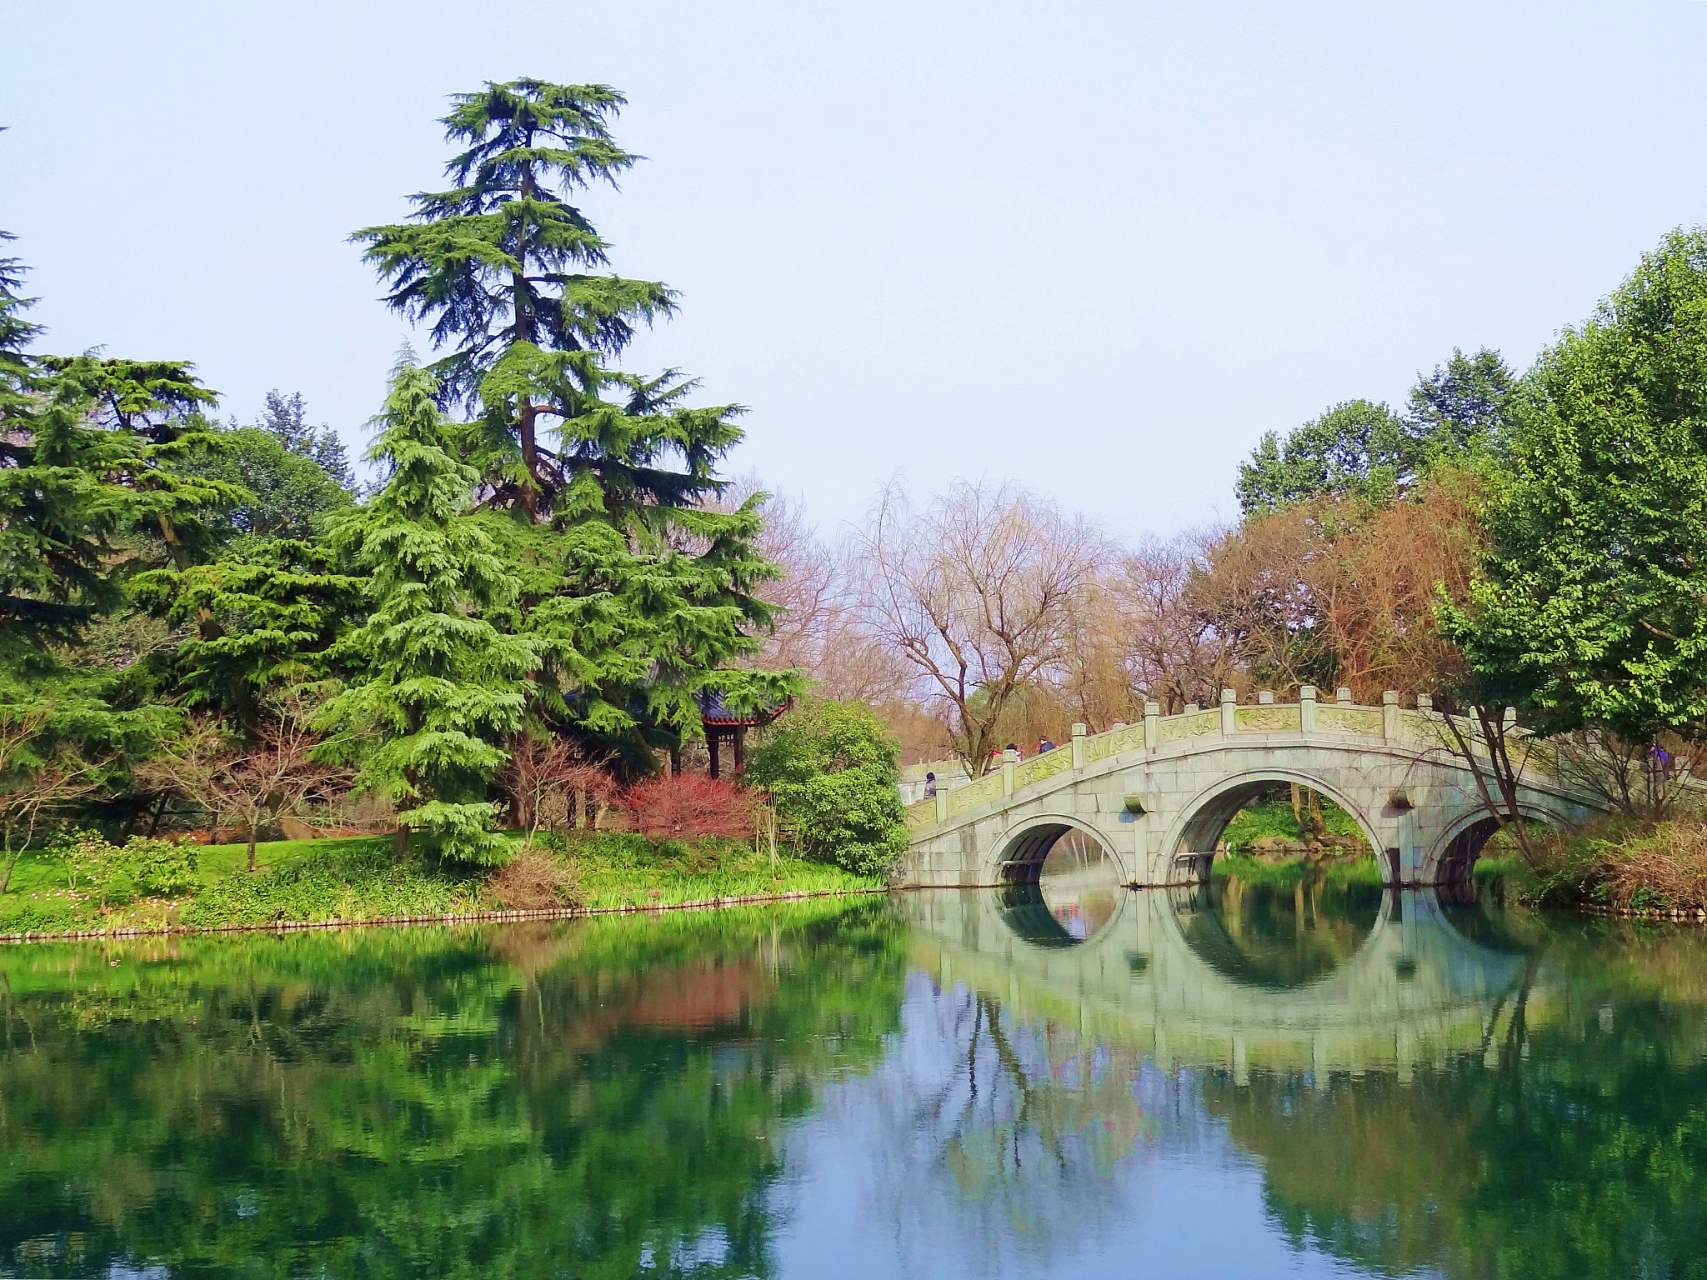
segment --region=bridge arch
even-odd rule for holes
[[[1431,882],[1457,883],[1469,880],[1474,866],[1486,843],[1499,828],[1499,822],[1480,805],[1461,814],[1448,825],[1431,850],[1424,866],[1425,878]],[[1551,810],[1542,805],[1520,801],[1518,809],[1522,816],[1558,830],[1572,825],[1569,815]]]
[[[986,883],[1033,882],[1037,880],[1044,861],[1060,839],[1075,831],[1096,845],[1115,868],[1122,882],[1130,882],[1134,873],[1119,855],[1108,838],[1094,826],[1073,814],[1045,813],[1028,818],[1014,827],[998,845]]]
[[[1345,790],[1312,774],[1284,768],[1260,767],[1231,774],[1202,789],[1185,804],[1163,838],[1161,847],[1168,855],[1170,865],[1183,869],[1184,861],[1192,858],[1197,879],[1207,881],[1218,840],[1237,813],[1266,787],[1278,782],[1299,784],[1325,795],[1354,819],[1373,853],[1384,860],[1388,855],[1369,818]]]

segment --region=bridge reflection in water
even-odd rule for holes
[[[1094,845],[1060,866],[1046,865],[1038,881],[991,888],[925,891],[904,896],[902,908],[915,928],[919,961],[946,986],[957,983],[1002,997],[1011,1017],[1039,1016],[1110,1034],[1164,1068],[1226,1068],[1241,1082],[1254,1067],[1327,1074],[1389,1068],[1405,1080],[1417,1065],[1443,1065],[1454,1053],[1483,1050],[1498,1018],[1511,1015],[1513,994],[1532,976],[1525,952],[1473,906],[1428,888],[1395,892],[1371,886],[1334,887],[1317,878],[1280,888],[1226,881],[1162,890],[1118,888],[1114,863],[1095,857]]]

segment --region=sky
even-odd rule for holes
[[[935,3],[559,3],[495,6],[460,3],[56,3],[0,9],[0,227],[16,233],[49,351],[192,359],[229,414],[251,421],[269,388],[295,391],[359,453],[407,325],[388,309],[349,232],[405,216],[407,194],[441,185],[447,95],[516,76],[614,85],[629,97],[617,140],[647,158],[621,186],[584,199],[620,274],[666,281],[681,293],[680,314],[635,343],[624,363],[636,372],[674,366],[700,379],[702,402],[744,404],[747,435],[727,466],[799,499],[827,535],[865,518],[881,485],[899,479],[920,499],[959,479],[1022,484],[1132,540],[1234,518],[1236,466],[1259,439],[1358,395],[1399,405],[1421,369],[1486,344],[1522,368],[1566,325],[1579,322],[1670,228],[1707,223],[1707,2],[1521,3]]]

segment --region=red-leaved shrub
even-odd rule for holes
[[[745,791],[730,782],[695,773],[644,778],[623,791],[618,804],[633,814],[636,830],[653,840],[698,838],[707,836],[744,837],[751,832],[751,804]]]

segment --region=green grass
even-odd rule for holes
[[[416,854],[399,861],[390,836],[270,842],[257,845],[257,873],[247,873],[245,844],[205,846],[198,850],[197,889],[179,900],[138,899],[104,908],[69,891],[65,864],[47,851],[29,851],[20,858],[9,892],[0,897],[0,933],[60,931],[95,928],[229,925],[460,914],[493,909],[484,871],[443,868]],[[575,832],[566,840],[552,840],[557,860],[572,871],[574,900],[587,908],[662,907],[720,898],[881,888],[881,878],[855,875],[828,864],[780,854],[775,865],[741,841],[653,842],[635,834]]]
[[[1307,875],[1318,875],[1323,883],[1335,888],[1356,885],[1379,886],[1384,883],[1381,867],[1373,855],[1354,860],[1338,860],[1313,865],[1302,859],[1272,864],[1236,854],[1225,854],[1215,858],[1211,866],[1211,877],[1237,879],[1246,883],[1288,889],[1296,887]]]
[[[1274,837],[1286,842],[1306,842],[1310,837],[1303,825],[1294,819],[1289,798],[1275,797],[1255,801],[1239,811],[1225,829],[1222,838],[1231,854],[1248,849],[1264,837]],[[1355,819],[1326,796],[1318,796],[1326,830],[1331,835],[1364,837]]]

